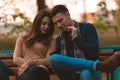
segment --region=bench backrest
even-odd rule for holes
[[[13,72],[9,75],[13,76],[11,75],[17,75],[17,64],[16,66],[13,62],[13,50],[0,50],[0,60],[2,60],[6,66],[8,66],[12,71]]]
[[[13,54],[14,50],[0,50],[0,60],[2,60],[6,66],[7,66],[12,69],[13,72],[9,75],[17,75],[17,64],[16,66],[13,62]],[[99,55],[100,60],[104,60],[109,57],[116,51],[120,51],[120,46],[101,46],[100,49],[100,57]]]

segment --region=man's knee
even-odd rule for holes
[[[60,54],[54,54],[50,56],[50,64],[51,66],[55,66],[58,62],[59,56],[58,55]]]
[[[94,79],[92,79],[93,77],[93,73],[89,70],[82,70],[80,73],[80,80],[89,80],[87,79],[92,80]]]

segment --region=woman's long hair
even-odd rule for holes
[[[25,36],[24,37],[26,46],[28,47],[32,46],[36,41],[40,42],[38,41],[45,41],[43,40],[48,41],[51,36],[52,38],[52,36],[54,32],[54,26],[52,21],[50,15],[49,11],[45,10],[42,10],[38,12],[33,22],[33,24],[31,28],[29,33]],[[40,30],[41,24],[41,22],[44,17],[49,17],[50,19],[50,29],[46,34],[42,34]]]

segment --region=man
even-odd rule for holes
[[[71,19],[70,14],[67,8],[63,5],[57,5],[52,9],[51,14],[52,20],[56,27],[57,27],[62,31],[61,35],[57,37],[56,42],[56,48],[55,52],[60,54],[64,55],[61,59],[58,54],[58,58],[55,59],[57,59],[61,60],[65,60],[62,64],[56,61],[54,61],[55,58],[53,56],[52,58],[53,54],[50,58],[50,63],[53,69],[60,79],[61,80],[78,80],[78,77],[80,77],[80,79],[79,80],[101,80],[101,73],[100,71],[94,72],[90,70],[86,69],[76,69],[71,66],[69,66],[70,67],[66,69],[65,67],[68,65],[65,64],[69,64],[71,61],[66,60],[68,58],[65,56],[69,56],[71,59],[75,60],[74,59],[82,58],[84,59],[96,61],[98,59],[99,47],[99,42],[97,33],[95,28],[92,24],[88,23],[79,23]],[[88,66],[91,64],[87,63],[89,64]],[[83,64],[84,66],[84,63]]]

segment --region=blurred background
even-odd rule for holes
[[[58,4],[62,4],[66,6],[69,10],[72,18],[73,19],[80,22],[86,22],[93,23],[95,26],[97,30],[100,42],[100,45],[107,45],[105,46],[114,45],[120,45],[120,6],[120,0],[0,0],[0,50],[5,49],[14,49],[15,45],[16,38],[20,35],[24,35],[28,31],[31,26],[33,20],[38,11],[42,9],[50,9],[54,6]],[[59,30],[57,29],[55,29],[55,33],[56,35],[59,34]]]

